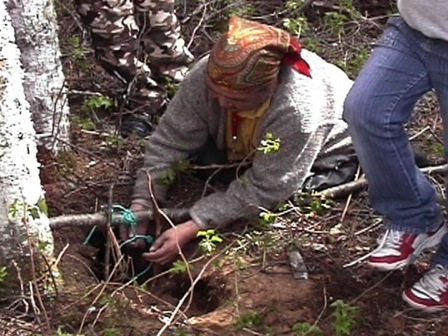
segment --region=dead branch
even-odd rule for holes
[[[318,193],[319,196],[323,196],[327,198],[339,198],[344,197],[352,193],[358,192],[363,190],[368,187],[368,182],[365,178],[361,178],[361,179],[354,181],[341,185],[335,187],[329,188]],[[422,172],[428,175],[437,174],[446,174],[448,168],[448,164],[442,164],[444,165],[432,166],[426,167],[421,169]]]
[[[106,227],[107,223],[107,212],[98,212],[91,214],[86,214],[64,215],[50,218],[50,227],[53,229],[57,229],[63,227],[87,227],[100,226]],[[189,209],[185,208],[180,208],[178,209],[160,209],[174,222],[179,222],[189,220]],[[147,211],[134,211],[138,221],[143,220],[154,220],[154,215],[152,209]],[[113,225],[119,225],[124,224],[123,215],[119,214],[113,214]]]

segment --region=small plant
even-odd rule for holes
[[[178,261],[173,262],[172,266],[169,270],[170,273],[175,274],[181,274],[187,272],[188,266],[191,268],[191,266],[187,265],[184,261],[180,260],[176,260]]]
[[[171,166],[171,168],[166,171],[165,172],[161,177],[160,182],[164,185],[172,185],[175,181],[177,177],[178,173],[184,173],[188,172],[191,166],[190,161],[181,160],[176,162]]]
[[[361,13],[357,10],[353,3],[353,0],[340,0],[339,3],[339,5],[340,7],[345,9],[349,14],[352,20],[358,20],[362,18],[362,17]]]
[[[47,201],[43,198],[41,196],[36,204],[37,205],[29,206],[28,209],[28,213],[33,219],[37,219],[40,218],[41,214],[48,215],[48,210],[46,202]]]
[[[168,77],[166,79],[167,83],[166,84],[166,88],[167,96],[169,97],[173,97],[174,95],[178,90],[180,86],[180,82],[174,80]]]
[[[240,315],[235,322],[235,327],[240,330],[245,328],[249,329],[259,327],[263,322],[263,318],[261,314],[253,310],[252,310]]]
[[[261,212],[259,216],[260,216],[263,225],[267,226],[274,223],[278,216],[277,214],[270,212]]]
[[[188,333],[185,329],[181,328],[174,330],[174,336],[192,336],[192,334]]]
[[[0,284],[4,282],[6,279],[8,274],[6,266],[2,266],[1,268],[0,266]]]
[[[166,185],[171,185],[175,182],[176,178],[176,173],[174,169],[171,168],[169,169],[163,173],[160,180],[161,184]]]
[[[304,4],[304,1],[302,0],[288,0],[286,3],[285,7],[288,12],[292,12],[297,10],[301,8]]]
[[[82,38],[78,35],[72,35],[67,41],[70,47],[70,51],[69,56],[71,60],[75,63],[76,63],[76,67],[82,71],[88,71],[90,67],[90,63],[87,61],[86,56],[89,51],[83,44],[82,42]]]
[[[126,141],[126,140],[122,138],[122,137],[115,134],[109,134],[106,138],[105,142],[108,147],[113,148],[120,149],[125,145]]]
[[[13,201],[9,207],[8,214],[10,219],[16,219],[23,214],[25,214],[26,218],[30,217],[34,219],[40,218],[41,214],[46,214],[47,209],[45,199],[40,198],[36,204],[37,205],[31,205],[23,203],[18,200]]]
[[[304,17],[297,17],[295,18],[287,18],[283,19],[283,26],[291,33],[300,37],[301,35],[310,31],[310,28],[307,19]]]
[[[80,60],[84,59],[86,54],[87,54],[88,50],[83,46],[81,37],[78,35],[72,35],[68,40],[68,42],[72,48],[72,53],[71,57],[75,60]]]
[[[320,216],[324,214],[333,207],[334,201],[327,199],[323,196],[317,196],[313,194],[305,193],[300,193],[295,196],[295,202],[299,205],[302,210],[305,217],[310,218],[317,216]]]
[[[272,133],[267,133],[265,137],[265,138],[260,141],[260,145],[257,149],[265,154],[278,152],[280,149],[280,140],[279,138],[275,138]]]
[[[370,50],[364,48],[360,50],[356,50],[356,53],[352,53],[354,58],[349,60],[335,60],[334,63],[346,72],[348,76],[352,78],[356,77],[356,76],[364,65],[370,55]]]
[[[60,326],[57,330],[55,336],[84,336],[84,334],[77,334],[67,333],[62,330]]]
[[[223,3],[229,7],[228,12],[227,10],[227,15],[230,19],[231,16],[238,16],[242,17],[246,16],[250,16],[254,15],[255,11],[255,7],[251,4],[246,3],[242,4],[241,1],[228,0],[224,0]]]
[[[108,96],[102,95],[94,95],[84,100],[83,105],[83,107],[89,110],[96,111],[94,110],[104,109],[106,110],[117,106],[117,102],[112,98]]]
[[[276,222],[276,220],[290,211],[291,207],[288,203],[281,203],[277,208],[276,212],[263,211],[258,215],[261,219],[261,224],[264,226],[268,226]]]
[[[104,330],[103,333],[104,336],[119,336],[123,335],[123,333],[120,329],[116,328],[108,328]]]
[[[77,167],[77,163],[75,155],[73,153],[66,150],[61,150],[57,155],[56,161],[57,161],[59,169],[59,173],[63,176],[67,176],[71,175],[75,171]]]
[[[311,324],[307,322],[301,322],[293,325],[292,330],[297,336],[313,336],[322,335],[323,333],[322,329],[317,326]]]
[[[329,28],[332,33],[333,34],[339,37],[344,36],[346,32],[345,29],[345,25],[348,21],[348,19],[346,15],[336,12],[327,12],[329,13],[325,13],[325,22],[326,24]]]
[[[95,124],[90,117],[80,116],[77,115],[69,117],[71,118],[72,123],[78,125],[78,127],[84,130],[91,131],[95,129]]]
[[[334,308],[335,310],[332,315],[334,319],[333,325],[336,336],[350,335],[351,333],[358,323],[359,313],[359,307],[353,307],[349,305],[342,300],[337,300],[330,305],[330,306]]]
[[[215,251],[216,250],[217,244],[223,242],[223,240],[217,233],[214,229],[209,229],[207,230],[198,232],[197,237],[202,237],[201,241],[200,241],[199,245],[204,253],[209,254]]]
[[[443,145],[439,143],[434,143],[431,148],[431,152],[433,153],[439,157],[444,157],[444,147]]]

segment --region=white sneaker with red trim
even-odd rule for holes
[[[447,226],[443,223],[434,233],[414,234],[404,233],[404,232],[393,230],[387,230],[381,240],[379,247],[371,253],[369,258],[367,260],[367,264],[372,267],[385,271],[397,270],[415,261],[415,260],[425,249],[433,247],[439,244],[442,238],[448,231]]]
[[[437,265],[431,269],[417,282],[410,289],[406,289],[402,294],[403,299],[412,307],[420,309],[429,312],[437,312],[443,310],[448,309],[448,270],[441,265]]]

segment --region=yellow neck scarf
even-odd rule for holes
[[[260,121],[262,117],[268,109],[271,103],[271,98],[269,98],[256,109],[244,111],[228,111],[227,116],[227,127],[226,138],[227,156],[229,161],[242,161],[240,160],[251,158],[254,153],[254,149],[258,146],[257,137]]]

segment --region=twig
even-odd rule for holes
[[[430,130],[430,128],[431,127],[427,126],[421,130],[413,135],[409,137],[410,142],[411,141],[413,140],[419,136],[424,133],[428,130]]]
[[[367,179],[363,178],[356,181],[351,182],[324,190],[316,194],[322,196],[329,198],[337,198],[342,197],[351,193],[357,192],[362,190],[366,188],[368,184]],[[448,168],[448,164],[442,164],[442,165],[426,167],[421,169],[422,172],[429,175],[434,174],[445,174]]]
[[[73,89],[66,92],[70,95],[76,95],[93,96],[99,96],[99,97],[103,96],[103,94],[99,92],[85,91],[75,90]]]
[[[103,212],[96,212],[98,213],[88,214],[64,215],[50,218],[50,227],[53,229],[69,226],[84,227],[91,227],[96,225],[101,228],[107,226],[107,215]],[[178,209],[161,209],[161,211],[165,213],[174,221],[181,221],[189,219],[189,209],[185,208],[180,208]],[[135,211],[135,214],[138,220],[150,220],[154,218],[152,209],[147,211]],[[119,225],[123,224],[123,215],[119,214],[114,214],[113,219],[113,225]]]
[[[162,227],[161,224],[161,218],[160,209],[153,190],[153,184],[152,179],[148,171],[146,171],[146,173],[148,180],[148,187],[150,195],[150,198],[153,210],[153,218],[155,226],[155,230],[154,239],[155,241],[161,234]],[[154,263],[152,267],[153,269],[153,275],[157,275],[160,271],[160,269],[159,265],[155,264]],[[151,285],[152,287],[156,285],[156,281],[154,281]]]
[[[376,288],[386,280],[394,271],[389,271],[382,279],[372,286],[368,288],[360,294],[355,298],[348,303],[350,305],[352,305],[356,302],[362,297],[372,290]]]
[[[205,170],[220,169],[237,168],[241,166],[248,166],[252,164],[252,162],[236,162],[238,163],[220,164],[200,165],[192,165],[190,168],[194,170]]]
[[[155,233],[154,238],[156,239],[160,236],[161,232],[161,219],[160,208],[158,205],[158,203],[154,194],[153,187],[152,179],[149,173],[150,172],[146,172],[148,180],[148,188],[150,192],[150,198],[153,209],[153,219],[155,223]]]
[[[112,212],[113,196],[113,192],[114,184],[111,184],[109,189],[107,215],[107,221],[106,226],[107,224],[106,235],[105,265],[104,270],[104,277],[106,280],[109,276],[110,266],[110,248],[111,246],[110,241],[110,237],[112,232],[111,227],[112,229]]]
[[[93,306],[98,302],[102,295],[106,290],[107,286],[109,285],[111,280],[121,261],[119,259],[114,266],[112,270],[109,275],[109,278],[106,278],[104,282],[95,288],[100,288],[99,292],[91,303],[90,305]],[[81,323],[79,329],[78,333],[81,334],[89,311],[87,311],[84,315]],[[121,256],[121,260],[123,257],[124,256]]]
[[[380,217],[373,222],[373,224],[369,225],[369,226],[362,229],[354,233],[355,236],[359,235],[365,232],[377,227],[382,223],[382,219]]]
[[[353,194],[354,193],[350,193],[348,197],[342,213],[341,215],[340,222],[342,223],[344,219],[351,201]],[[359,174],[360,176],[361,168],[359,164],[357,170],[357,171],[355,175],[355,181],[359,179]]]
[[[311,330],[315,327],[316,327],[320,320],[321,320],[324,313],[327,307],[328,302],[327,301],[326,288],[324,283],[323,289],[324,305],[315,322],[313,323],[312,328],[309,329]]]
[[[193,283],[194,283],[193,278],[190,267],[190,265],[182,251],[182,250],[177,239],[176,240],[176,245],[180,256],[186,267],[186,271],[187,273],[192,286],[194,286]],[[165,213],[161,212],[160,213],[167,221],[171,226],[172,228],[177,229],[173,222],[172,221]],[[193,295],[191,295],[187,304],[185,311],[188,309],[192,301],[193,297]],[[184,311],[182,313],[185,315]]]
[[[205,18],[207,10],[207,3],[204,2],[203,6],[203,10],[202,15],[199,22],[195,28],[193,30],[191,34],[190,40],[188,44],[187,43],[187,47],[189,50],[193,42],[195,36],[198,30]]]
[[[36,292],[36,297],[37,299],[45,320],[45,325],[48,333],[51,334],[52,330],[50,320],[44,304],[39,290],[39,286],[37,282],[37,277],[35,261],[34,254],[34,243],[31,238],[31,234],[28,219],[26,218],[28,210],[24,204],[24,216],[23,223],[25,227],[25,231],[29,250],[31,276],[32,278],[30,285],[30,291],[32,292],[32,288],[34,287]],[[33,295],[31,293],[30,298],[33,299]]]

